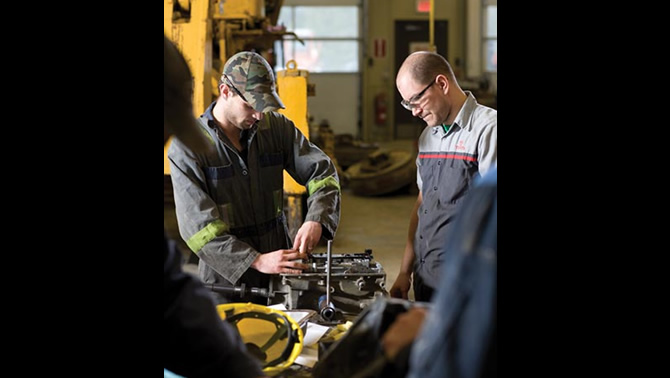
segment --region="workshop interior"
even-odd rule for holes
[[[405,301],[391,300],[388,293],[399,273],[408,233],[410,214],[417,198],[417,142],[426,124],[401,105],[402,98],[396,86],[396,75],[406,56],[416,51],[434,51],[448,60],[462,89],[471,92],[480,104],[497,110],[497,0],[164,0],[164,33],[181,51],[193,75],[193,115],[198,118],[218,96],[219,79],[226,60],[240,51],[258,52],[270,65],[275,73],[277,93],[286,107],[277,111],[293,121],[298,129],[334,162],[340,180],[341,214],[337,232],[332,240],[321,240],[304,263],[310,267],[298,274],[273,274],[268,287],[205,285],[212,293],[253,294],[266,299],[266,307],[239,302],[217,307],[222,320],[234,323],[243,338],[264,363],[264,373],[273,376],[351,376],[379,359],[379,353],[369,340],[378,339],[381,326],[413,304],[413,294]],[[167,236],[176,241],[183,258],[183,270],[198,277],[198,258],[179,234],[168,154],[170,141],[164,147],[164,224]],[[305,217],[309,190],[284,172],[284,213],[291,237],[295,236]],[[346,353],[356,346],[368,345],[358,358]],[[313,329],[318,329],[319,335],[314,341]]]

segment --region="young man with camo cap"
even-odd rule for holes
[[[203,282],[228,286],[268,288],[271,273],[298,273],[309,267],[301,262],[322,238],[333,239],[338,225],[340,214],[340,186],[336,169],[327,155],[305,138],[292,121],[274,111],[284,106],[275,90],[275,78],[270,66],[262,56],[253,52],[239,52],[226,61],[218,86],[219,96],[199,118],[200,127],[215,148],[211,153],[195,153],[177,139],[168,150],[179,230],[190,249],[199,256],[199,274]],[[309,194],[307,215],[294,240],[290,240],[286,220],[283,214],[283,169],[299,183],[306,186]],[[223,295],[224,300],[268,304],[265,297]]]

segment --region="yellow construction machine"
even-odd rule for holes
[[[229,57],[240,51],[252,50],[262,55],[271,65],[275,66],[274,42],[289,34],[300,41],[294,33],[286,31],[283,26],[276,26],[283,0],[164,0],[164,34],[176,44],[187,60],[194,78],[194,115],[199,117],[218,94],[218,80],[223,66]],[[292,61],[287,64],[287,69],[277,73],[277,88],[286,108],[279,111],[291,119],[308,139],[309,129],[307,118],[307,93],[308,87],[313,94],[313,87],[307,84],[307,71],[297,69],[297,63]],[[299,185],[285,172],[285,192],[287,196],[287,215],[291,236],[295,235],[303,217],[302,198],[305,192],[304,186]],[[173,203],[169,166],[167,158],[168,141],[164,149],[164,200],[167,208]],[[176,222],[166,209],[166,228],[176,230]]]
[[[240,51],[253,50],[263,55],[270,64],[274,65],[273,43],[287,34],[293,34],[275,26],[283,0],[164,0],[164,32],[178,47],[187,60],[194,78],[194,115],[199,116],[214,99],[218,92],[218,81],[220,73],[227,58]],[[164,158],[164,174],[169,175],[169,166]],[[166,152],[169,142],[165,147]]]
[[[194,97],[195,112],[200,115],[211,101],[212,93],[216,94],[218,81],[222,67],[228,57],[245,50],[253,50],[264,56],[270,64],[274,65],[273,45],[276,40],[281,40],[285,34],[296,35],[276,25],[283,0],[164,0],[164,32],[181,50],[190,66],[195,80]]]

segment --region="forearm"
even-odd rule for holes
[[[414,241],[416,232],[418,225],[418,209],[422,202],[422,196],[420,191],[410,216],[410,220],[407,240],[403,257],[401,264],[400,273],[411,274],[413,270],[414,258],[415,258],[414,249]]]
[[[341,194],[340,180],[335,166],[328,156],[321,150],[307,139],[290,121],[286,125],[283,133],[284,151],[292,151],[287,156],[285,168],[292,178],[306,187],[308,196],[307,201],[307,213],[304,221],[315,221],[323,226],[323,238],[332,239],[335,235],[340,218]]]
[[[382,344],[385,355],[392,361],[400,351],[412,343],[420,331],[428,311],[425,307],[414,307],[406,312],[398,315],[395,320],[384,334],[382,338]]]
[[[305,222],[312,221],[319,223],[322,227],[322,236],[326,239],[333,239],[335,235],[340,219],[341,197],[339,187],[330,186],[332,187],[323,188],[309,197],[307,202],[308,206],[308,211],[305,217]]]

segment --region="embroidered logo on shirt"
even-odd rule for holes
[[[456,148],[456,150],[465,150],[466,148],[464,144],[464,142],[465,141],[461,140],[457,143]]]

